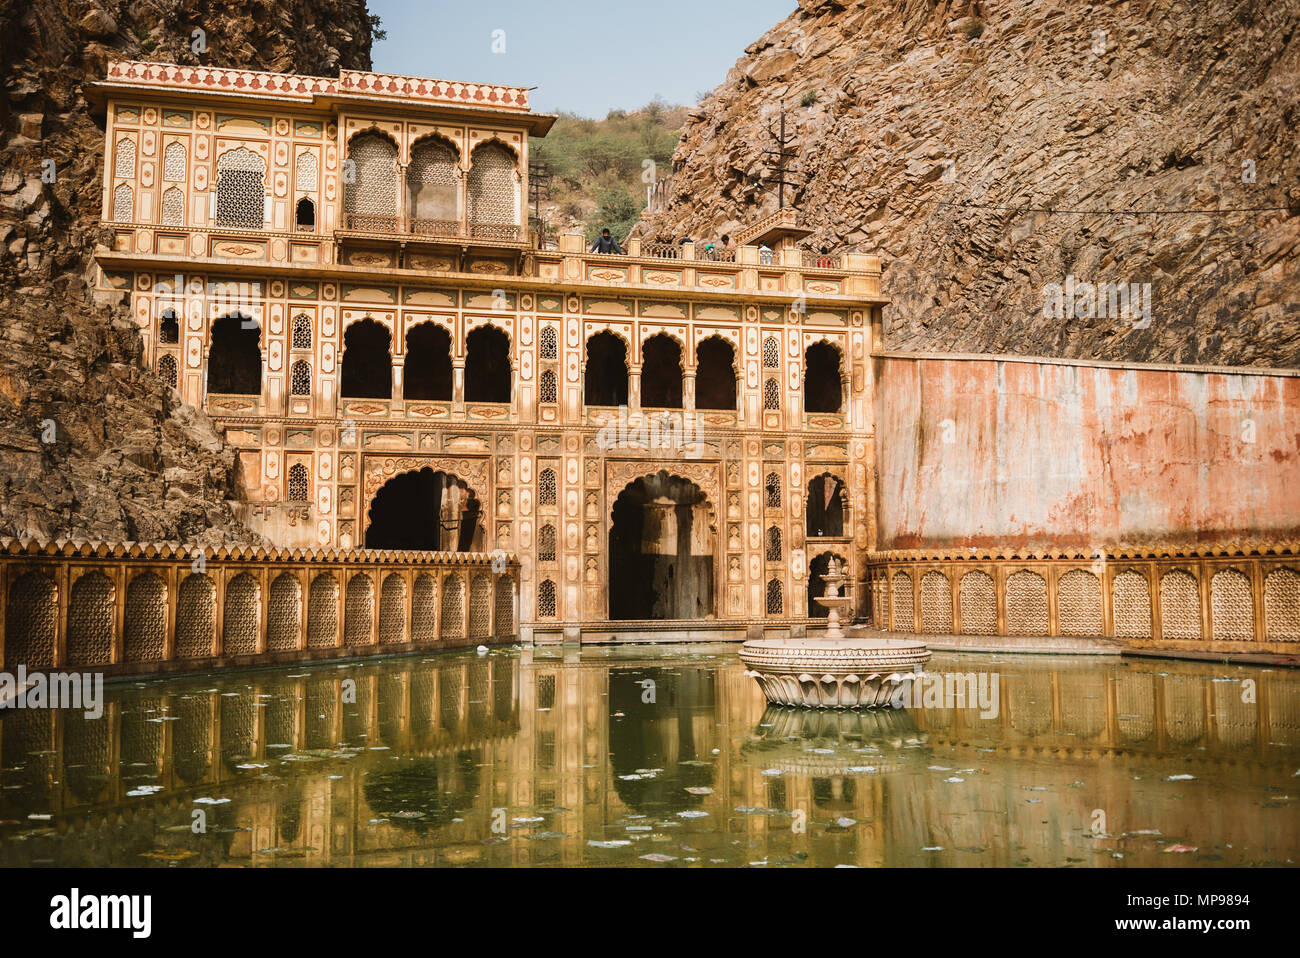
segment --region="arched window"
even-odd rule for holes
[[[780,409],[780,388],[776,377],[770,377],[765,381],[763,393],[764,410],[776,411]]]
[[[459,183],[458,172],[459,154],[451,144],[441,139],[428,138],[418,142],[412,150],[410,163],[407,168],[408,215],[412,221],[412,232],[433,235],[456,235],[459,231]]]
[[[490,142],[479,146],[473,151],[468,179],[468,218],[471,224],[481,228],[472,230],[475,236],[493,236],[501,233],[500,238],[517,236],[517,229],[520,219],[519,179],[515,155],[500,143]],[[484,226],[495,227],[507,226],[514,229],[504,231],[480,229]]]
[[[765,481],[766,503],[766,508],[777,509],[781,508],[782,503],[781,478],[777,472],[772,472],[766,475]]]
[[[310,198],[302,197],[295,206],[295,227],[297,231],[310,232],[316,231],[316,214],[315,205]]]
[[[546,468],[541,471],[538,478],[538,504],[544,506],[555,506],[557,502],[557,477],[554,469]]]
[[[677,341],[664,334],[658,334],[646,340],[642,348],[641,403],[644,408],[682,408],[682,381],[681,348]]]
[[[710,337],[699,343],[696,350],[697,363],[696,386],[696,407],[700,409],[725,410],[735,410],[737,404],[735,350],[731,343],[720,337]]]
[[[766,609],[768,615],[779,615],[783,613],[783,587],[780,579],[774,578],[768,581],[766,593]]]
[[[421,323],[408,330],[406,340],[406,357],[404,371],[403,395],[406,400],[421,400],[450,401],[453,397],[453,371],[451,357],[451,341],[449,333],[443,328],[433,323]]]
[[[539,380],[538,401],[545,404],[555,404],[558,400],[558,386],[556,373],[549,369],[542,372]]]
[[[207,372],[207,393],[214,394],[258,395],[261,391],[261,356],[259,348],[260,329],[254,320],[238,315],[218,319],[212,326]]]
[[[167,385],[173,388],[177,388],[178,376],[178,369],[175,357],[170,354],[164,354],[160,359],[158,365],[158,375]]]
[[[346,229],[391,232],[396,230],[397,198],[397,149],[393,142],[380,134],[371,132],[358,135],[351,140],[345,167],[344,206]]]
[[[304,502],[309,501],[310,489],[309,473],[307,467],[301,463],[296,463],[289,468],[288,475],[288,501]]]
[[[557,546],[557,535],[555,527],[549,523],[542,526],[539,532],[537,558],[539,562],[556,562]]]
[[[772,526],[767,529],[766,544],[766,561],[779,562],[782,558],[782,537],[780,529],[776,526]]]
[[[806,532],[809,537],[839,537],[844,535],[846,516],[847,492],[841,479],[827,473],[815,477],[809,482],[806,509]]]
[[[831,413],[840,411],[842,400],[840,353],[827,342],[817,342],[809,346],[805,354],[804,385],[805,411]]]
[[[778,368],[780,351],[779,343],[776,337],[772,336],[768,336],[763,340],[762,357],[763,368],[772,369]]]
[[[310,349],[312,345],[312,329],[310,316],[303,314],[293,316],[291,328],[291,345],[294,350]]]
[[[113,214],[113,222],[130,222],[133,218],[133,190],[128,184],[119,184],[114,191]]]
[[[179,326],[175,309],[169,307],[163,310],[160,317],[159,332],[159,342],[163,344],[177,344],[179,337]]]
[[[293,363],[291,369],[291,386],[290,391],[292,395],[310,395],[311,389],[311,372],[309,364],[304,360],[299,359]]]
[[[542,326],[539,336],[539,358],[543,360],[553,360],[557,358],[558,348],[558,339],[555,327],[551,326]]]
[[[384,325],[369,318],[351,324],[345,333],[341,376],[340,395],[349,398],[390,399],[392,394],[392,378],[390,344],[390,333]]]
[[[184,202],[182,190],[176,186],[163,191],[161,207],[161,224],[171,226],[183,226]]]
[[[471,402],[509,402],[511,398],[511,370],[509,358],[510,345],[508,336],[501,330],[491,326],[481,326],[470,332],[466,338],[467,355],[465,370],[465,400]]]
[[[223,153],[218,162],[218,177],[216,191],[216,226],[246,229],[262,229],[264,225],[265,201],[265,161],[257,154],[243,147]]]
[[[295,164],[295,189],[299,192],[314,192],[318,189],[317,174],[317,161],[315,155],[310,152],[302,152],[297,156]]]
[[[584,374],[584,401],[587,405],[604,406],[622,406],[628,403],[628,375],[626,343],[612,332],[602,331],[587,339],[587,356]]]
[[[554,582],[548,579],[543,581],[539,584],[538,595],[538,617],[543,618],[553,618],[557,615],[556,590]]]
[[[115,152],[114,175],[118,178],[133,178],[135,174],[135,159],[136,153],[135,144],[130,138],[124,137],[117,141]]]
[[[164,181],[176,182],[186,180],[186,150],[184,144],[178,141],[171,141],[164,150],[163,177]]]

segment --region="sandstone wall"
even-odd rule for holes
[[[0,271],[0,535],[185,541],[210,545],[255,539],[235,518],[227,502],[236,497],[235,458],[204,414],[189,407],[139,363],[140,343],[121,297],[93,298],[93,247],[104,238],[99,226],[103,152],[102,129],[89,114],[82,85],[102,76],[109,59],[145,59],[322,74],[370,67],[370,27],[364,0],[232,0],[211,6],[188,0],[164,4],[78,0],[37,0],[0,6]],[[206,51],[196,54],[191,45],[194,29],[204,30]],[[42,181],[46,160],[52,160],[56,182]]]
[[[714,237],[775,208],[768,127],[786,105],[798,188],[792,200],[828,245],[883,253],[886,341],[894,349],[1066,356],[1075,358],[1300,367],[1300,280],[1296,273],[1300,225],[1300,80],[1300,0],[1099,0],[799,0],[799,9],[754,42],[722,82],[692,113],[677,151],[668,207],[645,222],[647,238]],[[1043,288],[1072,275],[1090,282],[1151,283],[1153,320],[1148,325],[1097,318],[1069,323],[1042,318]],[[944,203],[1085,210],[1284,208],[1272,211],[1141,216],[961,208]]]
[[[1007,548],[1106,547],[1118,544],[1186,543],[1300,537],[1300,375],[1191,371],[1154,367],[1105,367],[1045,361],[877,356],[878,549],[989,546]]]

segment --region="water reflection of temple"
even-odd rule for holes
[[[1135,863],[1110,857],[1121,832],[1152,828],[1173,836],[1214,823],[1230,841],[1245,828],[1257,860],[1284,860],[1300,849],[1300,824],[1283,809],[1273,816],[1259,804],[1293,769],[1300,751],[1300,685],[1292,673],[1236,668],[1218,679],[1191,665],[1061,660],[978,661],[1000,672],[998,714],[982,719],[977,708],[919,709],[870,719],[770,709],[733,661],[701,654],[666,656],[626,649],[571,661],[458,655],[310,671],[303,675],[251,673],[210,686],[176,681],[114,691],[99,722],[68,712],[6,712],[0,724],[0,863],[141,864],[141,855],[181,853],[187,863],[482,864],[577,863],[591,860],[588,841],[605,839],[631,821],[701,823],[674,835],[668,852],[688,844],[730,862],[787,856],[861,864],[924,863],[923,847],[965,851],[975,864],[1057,864],[1086,853],[1090,864]],[[1108,813],[1110,839],[1094,840],[1087,831],[1096,808]],[[1208,785],[1231,778],[1231,788],[1172,785],[1165,779],[1187,774]],[[208,814],[209,832],[197,837],[187,828],[196,807]],[[952,658],[939,668],[964,671],[971,663]],[[796,812],[807,818],[806,832],[791,829]],[[143,785],[161,787],[154,795],[127,795]],[[229,799],[228,804],[194,804],[199,798]]]

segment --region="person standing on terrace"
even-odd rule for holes
[[[612,254],[622,254],[623,250],[615,239],[613,238],[609,229],[605,227],[600,235],[591,248],[590,252],[595,253]]]

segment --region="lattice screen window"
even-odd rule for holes
[[[133,190],[128,184],[120,184],[114,189],[113,220],[117,222],[131,222],[133,217]]]
[[[1048,612],[1046,583],[1042,576],[1027,570],[1020,570],[1008,577],[1006,584],[1007,625],[1009,634],[1043,636],[1048,634]]]
[[[1214,640],[1250,641],[1254,639],[1254,613],[1250,583],[1245,575],[1234,569],[1223,569],[1215,574],[1211,581],[1212,636]]]
[[[898,572],[893,575],[891,595],[894,608],[894,627],[896,631],[904,631],[911,632],[914,628],[914,606],[911,576],[903,572]]]
[[[514,621],[513,582],[509,576],[502,576],[496,581],[494,603],[495,629],[496,635],[509,635],[514,633]]]
[[[337,578],[331,573],[322,573],[313,579],[309,590],[307,622],[309,648],[329,648],[336,647],[338,643],[338,607],[339,585]]]
[[[1093,573],[1075,568],[1062,575],[1057,584],[1058,628],[1061,635],[1100,636],[1103,630],[1101,586],[1099,579]]]
[[[921,578],[921,597],[922,631],[929,633],[945,634],[952,632],[953,618],[953,607],[951,590],[948,578],[943,573],[936,571],[928,571]]]
[[[169,226],[184,226],[184,193],[179,187],[172,187],[163,192],[161,208],[161,224]]]
[[[293,349],[310,349],[312,345],[312,331],[310,318],[302,313],[293,317],[291,335],[291,344]]]
[[[295,165],[295,189],[300,192],[314,192],[318,189],[317,163],[315,155],[309,152],[302,152],[297,157]]]
[[[766,612],[770,615],[779,615],[783,613],[783,586],[779,579],[773,578],[768,581],[766,589]]]
[[[542,372],[539,382],[539,403],[552,404],[558,402],[557,379],[554,371],[549,369]]]
[[[997,625],[997,613],[995,587],[992,577],[981,571],[971,571],[962,576],[960,583],[960,595],[962,627],[963,634],[991,635],[995,634]]]
[[[123,655],[126,661],[155,661],[163,659],[166,628],[166,587],[160,577],[153,573],[146,572],[138,575],[132,580],[127,590],[124,624],[124,642]]]
[[[301,583],[291,572],[282,572],[272,583],[268,601],[267,651],[289,651],[298,648],[301,621],[302,591]]]
[[[464,581],[459,575],[452,575],[444,579],[441,604],[441,638],[458,638],[464,636]]]
[[[781,531],[777,526],[768,527],[766,541],[766,560],[775,562],[782,560],[782,536]]]
[[[1150,638],[1152,634],[1151,601],[1148,581],[1145,576],[1133,570],[1126,570],[1115,577],[1112,586],[1112,601],[1115,636],[1119,638]]]
[[[486,224],[518,225],[519,220],[518,187],[514,155],[507,148],[495,143],[487,143],[474,150],[468,182],[470,222]]]
[[[311,373],[309,364],[303,360],[298,360],[293,363],[291,370],[291,384],[290,391],[292,395],[310,395],[311,389]]]
[[[554,582],[548,579],[539,583],[537,612],[540,618],[553,618],[557,615],[556,587]]]
[[[170,354],[164,354],[160,359],[158,365],[158,375],[167,385],[173,388],[177,388],[178,378],[178,368],[176,358]]]
[[[1198,582],[1191,573],[1181,570],[1173,570],[1161,576],[1160,589],[1162,636],[1167,639],[1201,639],[1201,606]]]
[[[539,339],[539,358],[546,360],[553,360],[557,358],[558,350],[558,339],[556,329],[551,326],[543,326],[540,332]]]
[[[170,182],[184,181],[186,177],[186,148],[180,141],[173,141],[167,145],[164,153],[163,174],[163,179]]]
[[[470,586],[469,611],[469,637],[487,637],[491,631],[491,608],[492,594],[490,577],[484,574],[473,576]],[[474,700],[482,701],[486,699],[486,695],[471,695]]]
[[[304,502],[309,501],[310,489],[310,482],[308,469],[300,462],[290,467],[288,474],[288,501]]]
[[[108,577],[97,571],[81,576],[73,585],[70,594],[67,627],[67,660],[69,665],[97,665],[110,663],[114,636],[114,585]]]
[[[774,472],[767,474],[765,482],[766,500],[767,508],[777,509],[781,508],[782,502],[781,484],[781,479],[778,473]]]
[[[135,165],[136,149],[135,144],[130,138],[122,138],[117,141],[115,155],[114,169],[116,178],[133,178],[135,174]]]
[[[768,336],[763,340],[762,359],[764,368],[774,369],[778,367],[779,363],[779,343],[776,337]]]
[[[549,468],[540,471],[538,481],[538,504],[545,506],[553,506],[557,504],[557,479],[555,471]]]
[[[368,574],[362,573],[352,577],[348,582],[345,595],[344,644],[348,646],[368,645],[373,642],[371,621],[373,616],[375,590],[373,581]]]
[[[407,168],[407,183],[409,215],[414,218],[428,220],[455,221],[459,219],[459,203],[458,152],[451,144],[435,139],[420,141],[412,151],[411,160]]]
[[[218,161],[218,178],[216,190],[216,225],[222,227],[249,229],[260,229],[264,227],[265,204],[265,161],[255,153],[242,147],[223,154]]]
[[[538,553],[537,557],[539,562],[556,562],[557,546],[557,533],[555,527],[549,523],[541,527],[538,538]]]
[[[1300,640],[1300,574],[1290,568],[1282,567],[1270,572],[1265,580],[1264,593],[1266,636],[1272,640]]]
[[[397,152],[393,142],[374,133],[357,136],[350,144],[348,159],[353,162],[354,183],[345,183],[344,208],[347,214],[391,216],[397,212],[397,177],[396,168]]]
[[[768,378],[765,383],[763,392],[764,400],[764,409],[774,411],[780,409],[780,388],[776,378]]]

